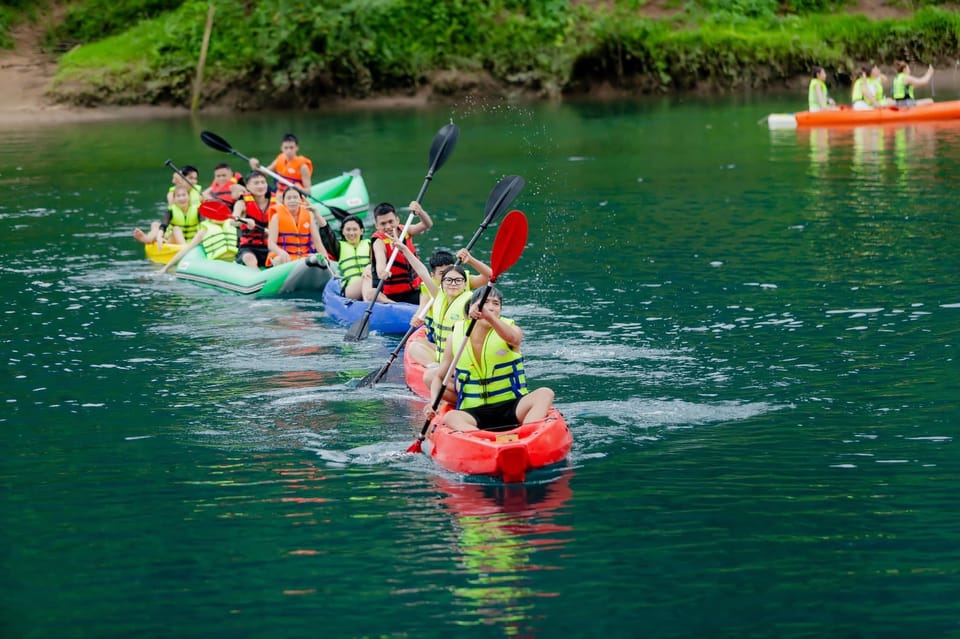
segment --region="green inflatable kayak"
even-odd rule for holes
[[[370,208],[368,192],[359,168],[312,185],[310,192],[313,198],[328,207],[326,211],[320,210],[329,221],[339,218],[331,211],[332,207],[363,218]]]
[[[208,259],[202,246],[197,246],[184,256],[177,266],[176,277],[203,286],[242,295],[272,296],[299,293],[320,296],[331,275],[328,263],[322,255],[312,255],[302,259],[269,268],[256,270],[234,262]]]

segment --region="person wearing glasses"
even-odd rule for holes
[[[442,356],[444,347],[455,323],[464,318],[466,304],[474,290],[487,284],[492,274],[491,267],[472,256],[466,248],[460,249],[456,255],[459,262],[473,268],[477,274],[472,276],[464,267],[457,264],[438,267],[436,275],[429,272],[424,264],[406,247],[402,247],[406,257],[422,280],[433,299],[425,319],[427,329],[428,339],[411,340],[407,345],[411,355],[417,362],[427,367],[424,377],[425,384],[429,388],[436,373],[436,367]],[[439,283],[433,278],[438,275]]]

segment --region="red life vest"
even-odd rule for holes
[[[259,224],[250,230],[245,224],[241,224],[241,233],[239,243],[239,247],[266,247],[268,243],[267,238],[267,233],[265,229],[269,221],[269,211],[274,202],[269,199],[266,209],[261,209],[252,194],[246,193],[242,197],[245,205],[245,212],[246,216],[254,220]]]
[[[242,177],[239,173],[234,173],[234,175],[227,184],[221,186],[217,184],[214,179],[209,188],[211,197],[222,200],[231,205],[237,200],[231,194],[231,189],[234,185],[238,184]]]
[[[395,260],[390,268],[391,275],[385,282],[382,290],[383,294],[389,297],[393,295],[399,295],[420,289],[421,278],[416,275],[412,267],[406,260],[403,254],[398,252]],[[378,274],[378,267],[372,241],[371,246],[371,257],[373,285],[378,287],[380,280]],[[372,236],[373,240],[379,239],[383,241],[388,259],[392,251],[391,244],[392,240],[381,232],[377,231]],[[405,245],[415,254],[416,250],[409,236],[404,239]]]

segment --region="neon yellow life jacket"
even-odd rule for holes
[[[852,89],[851,102],[864,101],[864,86],[867,81],[865,78],[858,78],[854,83]]]
[[[436,347],[436,361],[440,361],[446,346],[446,340],[453,330],[455,323],[465,318],[467,305],[472,293],[469,287],[469,273],[466,277],[467,284],[464,290],[450,302],[445,292],[441,287],[433,301],[425,322],[428,326],[427,331],[432,334],[434,343]]]
[[[199,203],[195,204],[191,201],[191,204],[186,212],[182,211],[179,206],[175,205],[170,206],[171,218],[171,224],[181,228],[186,241],[190,240],[195,236],[199,226]]]
[[[491,328],[485,337],[480,360],[477,359],[474,348],[468,343],[458,361],[454,363],[457,382],[457,409],[464,409],[500,403],[524,396],[528,393],[523,364],[523,357],[519,350],[515,350]],[[451,336],[454,344],[459,345],[466,336],[467,320],[455,323]],[[512,320],[500,318],[509,325],[515,325]]]
[[[878,104],[882,104],[884,98],[883,93],[883,85],[882,81],[879,77],[877,78],[868,78],[867,81],[873,88],[873,92],[875,100]]]
[[[238,237],[237,228],[232,224],[219,224],[206,220],[201,223],[201,228],[205,229],[206,233],[201,243],[208,259],[215,259],[227,261],[232,261],[238,251]]]
[[[817,100],[816,87],[818,84],[821,88],[825,103],[826,103],[828,95],[826,84],[818,78],[813,78],[809,84],[808,93],[808,101],[809,109],[813,110],[821,108],[819,101]]]
[[[356,278],[361,276],[364,269],[370,262],[370,240],[365,238],[360,240],[356,247],[345,241],[341,241],[339,248],[340,250],[338,263],[342,280],[342,284],[344,287]]]
[[[892,96],[895,100],[914,99],[914,87],[911,85],[907,86],[905,82],[907,75],[904,71],[895,76],[892,87]]]

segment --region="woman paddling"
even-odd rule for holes
[[[928,85],[933,77],[934,70],[931,64],[923,76],[917,77],[910,75],[910,68],[907,62],[899,60],[894,63],[897,74],[893,80],[892,95],[897,107],[908,107],[933,103],[933,98],[916,99],[914,89]]]

